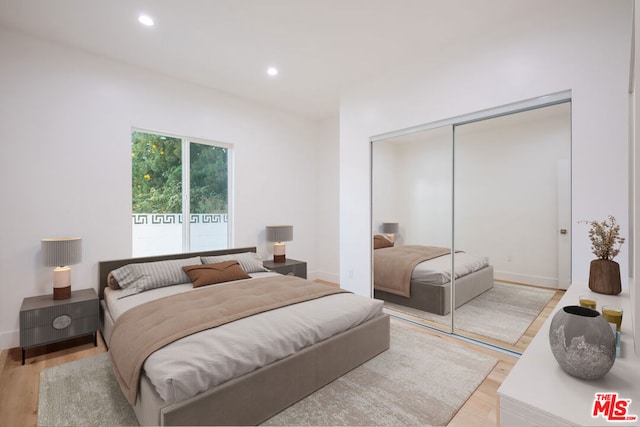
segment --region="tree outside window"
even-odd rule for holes
[[[224,248],[228,247],[228,239],[229,147],[201,141],[195,142],[188,139],[134,130],[132,134],[132,188],[133,240],[134,256]]]

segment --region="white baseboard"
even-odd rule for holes
[[[546,287],[551,288],[558,288],[558,279],[556,278],[536,276],[510,272],[500,271],[495,270],[494,273],[494,279],[504,281],[520,283],[529,285]]]

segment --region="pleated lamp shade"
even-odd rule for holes
[[[284,242],[293,240],[293,225],[273,225],[271,226],[266,226],[266,240],[268,241],[275,242],[273,246],[274,256],[274,262],[286,262],[286,256],[285,254],[286,250]]]
[[[64,238],[50,238],[42,239],[41,246],[44,266],[55,267],[53,281],[53,293],[54,299],[66,299],[71,297],[71,270],[69,265],[77,264],[81,262],[82,258],[82,239],[78,237],[68,237]]]
[[[392,234],[397,234],[399,231],[399,223],[395,222],[386,222],[382,223],[383,233]]]
[[[395,236],[399,231],[399,223],[397,222],[383,222],[382,227],[383,233],[385,233],[388,240],[392,242],[395,242]]]

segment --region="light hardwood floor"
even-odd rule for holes
[[[25,365],[21,366],[21,353],[19,348],[5,349],[0,352],[0,426],[13,427],[28,427],[37,425],[38,392],[40,372],[46,368],[88,357],[107,351],[101,336],[99,334],[97,347],[93,345],[92,337],[80,338],[27,351],[27,359]],[[391,320],[395,323],[437,337],[445,342],[463,346],[492,355],[500,361],[455,416],[448,425],[453,426],[478,427],[497,426],[498,406],[497,390],[517,361],[515,357],[444,334],[396,319]],[[556,297],[533,323],[521,341],[524,348],[547,317],[562,293],[558,292]]]
[[[19,348],[5,349],[0,352],[0,426],[7,427],[31,427],[37,425],[38,396],[40,372],[47,368],[98,354],[108,350],[101,337],[98,333],[98,346],[94,346],[92,336],[74,339],[61,343],[40,347],[27,351],[25,365],[21,365],[21,352]]]

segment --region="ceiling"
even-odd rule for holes
[[[56,0],[0,0],[0,25],[200,85],[212,88],[279,109],[317,120],[337,115],[341,90],[369,76],[412,61],[417,55],[428,55],[435,62],[465,39],[489,41],[523,25],[536,25],[534,17],[542,17],[555,0],[520,1],[508,0]],[[139,13],[146,13],[156,21],[154,27],[144,27],[137,20]],[[276,66],[280,73],[275,77],[266,76],[267,66]]]

